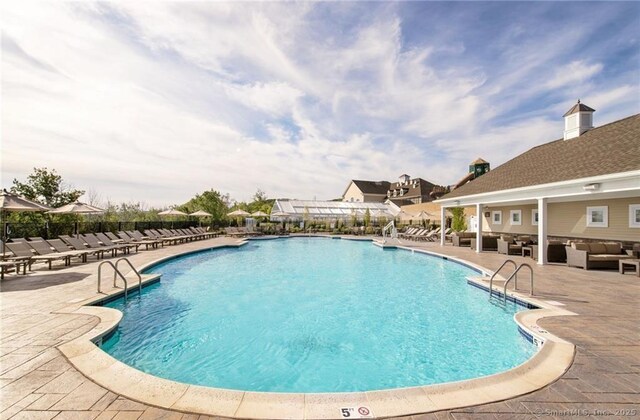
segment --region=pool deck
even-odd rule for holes
[[[555,335],[576,345],[575,359],[567,372],[558,380],[540,390],[500,402],[411,416],[415,418],[487,418],[519,419],[565,417],[612,418],[614,413],[627,418],[640,417],[640,281],[632,274],[621,275],[616,270],[590,271],[558,265],[536,266],[530,258],[509,256],[517,262],[528,262],[535,268],[535,297],[578,315],[540,319],[537,324]],[[193,419],[208,417],[156,408],[121,396],[102,387],[76,370],[57,347],[82,336],[99,327],[100,320],[88,313],[74,312],[82,303],[100,296],[96,291],[97,262],[64,268],[59,262],[50,272],[41,263],[32,274],[25,276],[8,275],[2,283],[0,291],[0,418],[68,419],[154,419],[158,418]],[[507,258],[494,252],[476,253],[469,249],[422,242],[418,243],[406,241],[405,245],[462,259],[494,271]],[[180,252],[202,248],[237,244],[237,239],[223,237],[132,254],[130,260],[138,267],[160,258]],[[527,282],[522,280],[520,287],[526,290]]]

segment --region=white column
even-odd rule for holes
[[[476,252],[478,253],[482,252],[482,245],[483,215],[482,213],[483,209],[483,204],[479,203],[476,206],[476,218],[477,222],[476,231]]]
[[[441,206],[441,225],[440,244],[441,246],[445,246],[445,236],[444,231],[445,233],[446,215],[445,217],[446,212],[446,208],[443,206]]]
[[[547,231],[548,219],[547,198],[539,198],[538,203],[538,264],[543,265],[547,264]]]

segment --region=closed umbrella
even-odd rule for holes
[[[81,202],[77,201],[54,209],[47,212],[49,214],[103,214],[106,210]],[[78,221],[76,218],[75,227],[75,234],[77,238],[79,236],[78,225]]]
[[[0,196],[0,218],[4,221],[3,225],[2,240],[2,254],[0,255],[0,259],[4,259],[4,254],[5,244],[7,240],[8,232],[8,224],[5,220],[6,214],[8,212],[33,212],[50,210],[50,208],[41,204],[29,200],[8,192],[4,188]]]

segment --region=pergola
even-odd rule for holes
[[[373,220],[382,217],[393,218],[398,211],[385,203],[363,202],[322,201],[310,200],[289,200],[277,199],[274,204],[271,213],[282,212],[287,213],[290,220],[302,220],[306,217],[310,219],[321,220],[332,220],[341,219],[345,220],[355,216],[360,219],[365,215],[368,208]]]

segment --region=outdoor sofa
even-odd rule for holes
[[[482,247],[483,251],[497,251],[498,247],[497,241],[500,238],[496,235],[482,235]],[[472,250],[476,249],[477,242],[474,237],[470,244]]]
[[[470,246],[472,241],[475,241],[476,237],[476,232],[454,232],[451,236],[453,246],[463,247]]]
[[[634,257],[626,253],[623,249],[620,243],[614,242],[594,242],[590,243],[580,242],[572,242],[570,245],[565,247],[567,256],[567,265],[582,268],[586,270],[597,268],[612,268],[617,269],[619,265],[619,261],[623,259],[633,259]]]

